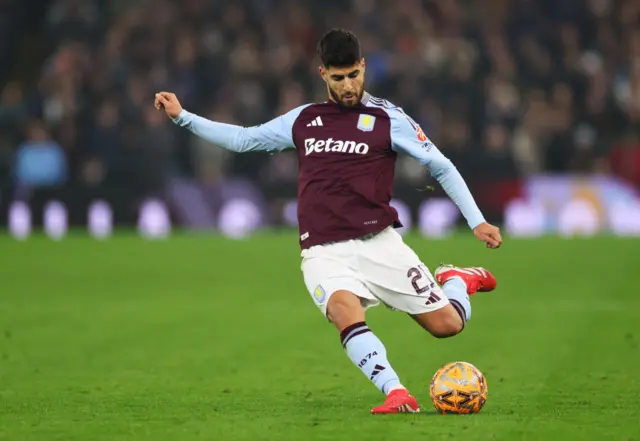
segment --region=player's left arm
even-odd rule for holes
[[[499,228],[487,223],[463,178],[452,162],[440,152],[438,148],[429,140],[417,123],[400,109],[391,109],[389,113],[391,118],[391,134],[392,148],[397,151],[402,151],[414,157],[422,164],[427,167],[432,175],[440,184],[446,193],[458,207],[477,238],[483,241],[491,248],[498,248],[502,242]]]

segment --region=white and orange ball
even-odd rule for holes
[[[456,361],[447,364],[441,367],[435,374],[432,379],[430,387],[430,393],[432,401],[437,411],[442,414],[463,414],[478,413],[482,408],[486,401],[488,393],[488,388],[486,380],[484,376],[476,367],[471,364],[466,362]]]

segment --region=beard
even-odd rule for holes
[[[364,86],[356,93],[355,99],[347,101],[343,100],[334,90],[329,87],[329,92],[334,101],[340,105],[344,107],[355,107],[360,103],[364,93]]]

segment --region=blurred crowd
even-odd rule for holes
[[[155,91],[166,90],[176,93],[186,108],[214,120],[245,125],[257,125],[306,102],[326,100],[326,92],[317,72],[316,40],[330,27],[352,28],[360,38],[367,63],[367,90],[404,108],[469,179],[522,176],[542,172],[608,172],[608,151],[615,143],[638,140],[640,124],[640,1],[630,0],[238,0],[55,0],[45,3],[35,47],[46,48],[40,61],[35,53],[20,53],[36,71],[9,76],[0,86],[0,178],[4,184],[20,182],[28,186],[123,186],[141,194],[158,193],[172,177],[192,177],[207,185],[229,176],[249,176],[267,187],[296,183],[296,153],[232,155],[211,147],[172,124],[152,106]],[[412,184],[425,182],[425,172],[415,161],[403,157],[398,165],[398,179]]]

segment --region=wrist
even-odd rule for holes
[[[171,120],[175,123],[182,126],[186,121],[188,118],[189,112],[187,111],[183,108],[175,118],[171,117]]]
[[[477,218],[479,219],[475,219],[468,222],[469,227],[473,230],[474,230],[481,225],[486,223],[486,220],[483,218]]]

